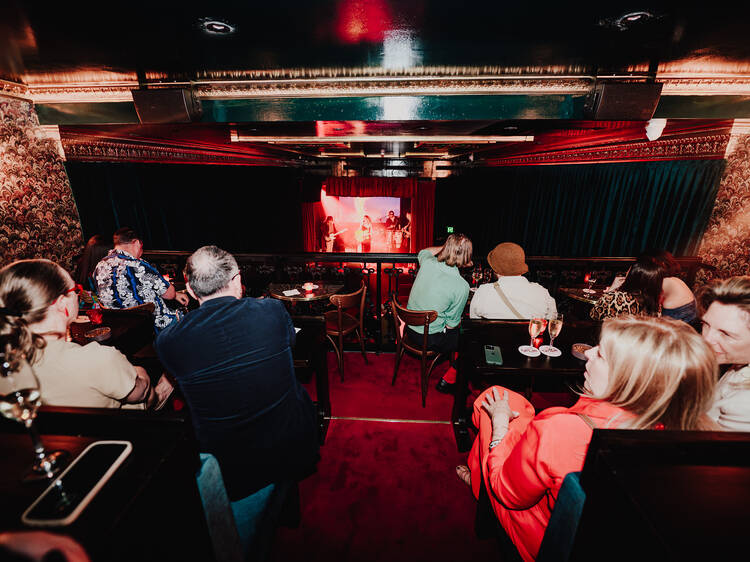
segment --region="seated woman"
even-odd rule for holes
[[[718,367],[713,353],[698,334],[687,324],[676,320],[642,317],[624,317],[604,321],[599,346],[588,350],[584,386],[579,400],[570,408],[556,407],[548,408],[536,415],[531,404],[519,394],[494,386],[480,395],[474,403],[473,422],[480,429],[468,458],[469,466],[457,466],[458,476],[471,486],[477,499],[483,480],[497,517],[524,560],[533,560],[537,554],[561,485],[566,474],[582,469],[594,428],[698,430],[718,428],[706,414],[711,405]]]
[[[93,342],[83,346],[65,340],[67,329],[78,314],[78,297],[75,284],[68,273],[52,261],[37,259],[16,261],[0,269],[0,336],[5,336],[11,355],[22,356],[32,365],[41,386],[43,404],[60,406],[117,408],[124,404],[137,404],[141,407],[151,408],[160,404],[171,392],[172,386],[164,375],[155,388],[151,386],[149,376],[143,368],[134,366],[116,349]]]
[[[428,349],[451,355],[458,349],[459,326],[469,294],[469,285],[459,272],[459,268],[471,266],[473,248],[471,240],[463,234],[450,234],[442,247],[432,247],[421,250],[418,255],[419,270],[410,292],[407,308],[411,310],[435,310],[438,314],[437,319],[429,325]],[[437,385],[437,391],[450,393],[455,383],[455,368],[453,364]],[[422,345],[422,336],[421,327],[406,327],[404,336],[415,345]]]
[[[590,312],[591,319],[598,320],[616,317],[622,315],[633,315],[642,314],[657,317],[660,313],[660,299],[664,274],[664,269],[653,260],[638,260],[630,268],[624,281],[620,287],[612,288],[601,297],[594,305]]]
[[[105,257],[108,253],[114,247],[112,238],[106,238],[102,235],[96,234],[89,239],[84,248],[76,269],[75,277],[75,281],[88,291],[96,292],[97,285],[94,279],[94,271],[99,261]]]
[[[681,271],[680,265],[668,251],[658,251],[642,255],[641,259],[652,259],[664,269],[661,300],[662,308],[662,316],[671,317],[691,324],[697,319],[697,304],[694,294],[684,281],[678,276]]]

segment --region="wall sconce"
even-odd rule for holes
[[[645,128],[647,137],[649,141],[653,141],[658,139],[662,134],[667,122],[667,119],[662,119],[658,118],[656,119],[652,119],[648,121]]]

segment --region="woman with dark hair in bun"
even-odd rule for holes
[[[35,259],[14,262],[0,269],[0,332],[7,357],[26,360],[33,367],[41,387],[43,404],[80,407],[119,407],[123,404],[139,404],[143,407],[153,407],[171,392],[171,385],[165,377],[155,388],[151,386],[149,376],[143,368],[134,366],[116,349],[93,342],[83,346],[65,340],[68,327],[78,314],[78,286],[63,268],[49,260]]]

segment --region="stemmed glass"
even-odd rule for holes
[[[525,345],[518,348],[519,352],[528,357],[535,357],[540,355],[540,351],[534,345],[534,341],[537,336],[543,332],[547,321],[543,318],[531,318],[529,324],[529,333],[531,340],[528,346]]]
[[[0,406],[0,414],[25,425],[29,432],[33,443],[35,460],[26,479],[33,480],[53,477],[67,462],[70,455],[67,451],[58,450],[47,452],[44,447],[34,424],[37,410],[41,403],[41,394],[38,380],[32,368],[24,358],[12,359],[6,356],[4,342],[0,342]]]
[[[590,272],[585,275],[584,280],[588,287],[583,289],[583,292],[590,294],[595,292],[592,287],[596,282],[596,276],[594,272]]]
[[[550,343],[551,344],[539,347],[540,352],[548,356],[556,357],[561,355],[561,350],[555,347],[554,346],[554,340],[559,334],[562,328],[563,322],[563,314],[557,314],[550,318],[548,322],[548,330],[550,337]]]

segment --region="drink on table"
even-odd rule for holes
[[[549,319],[548,329],[550,336],[550,345],[540,347],[540,352],[546,355],[555,357],[561,355],[561,352],[558,348],[554,347],[554,339],[560,334],[563,324],[563,314],[559,314],[556,316]]]
[[[529,346],[520,346],[518,349],[521,354],[531,357],[539,356],[540,352],[534,345],[534,341],[537,336],[543,332],[546,325],[546,320],[542,318],[531,318],[529,324],[529,334],[531,338]]]

